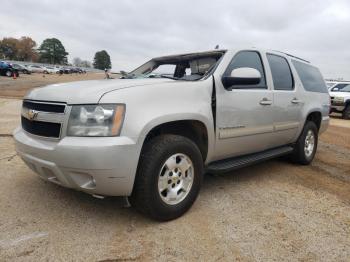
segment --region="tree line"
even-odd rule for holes
[[[56,38],[46,38],[37,49],[37,43],[30,37],[24,36],[20,38],[6,37],[0,40],[0,59],[33,62],[39,62],[49,64],[69,65],[68,62],[68,53],[60,40]],[[92,65],[90,61],[80,59],[78,56],[73,59],[73,65],[80,67],[93,67],[97,69],[111,69],[111,62],[109,54],[104,50],[95,53]]]

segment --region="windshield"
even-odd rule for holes
[[[212,73],[225,51],[213,51],[209,52],[201,53],[171,56],[156,58],[149,61],[136,69],[130,73],[122,72],[122,78],[132,79],[141,78],[168,78],[176,80],[180,80],[193,81],[198,80]]]
[[[339,84],[335,85],[332,89],[332,91],[337,92],[350,92],[350,83],[348,84]]]

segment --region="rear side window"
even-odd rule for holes
[[[279,56],[270,54],[267,54],[268,61],[270,66],[275,90],[293,90],[294,88],[293,79],[291,71],[289,65],[287,61],[284,57]]]
[[[305,90],[312,92],[315,92],[328,93],[326,85],[320,72],[319,69],[313,66],[294,60],[292,60],[292,62],[300,78]]]
[[[251,85],[243,87],[246,89],[249,88],[255,89],[253,88],[262,88],[266,89],[266,85],[265,76],[263,65],[260,56],[257,52],[253,51],[242,51],[238,53],[237,53],[232,60],[226,70],[224,75],[230,75],[233,70],[239,68],[246,67],[253,68],[259,71],[261,75],[261,80],[259,84],[257,85]]]

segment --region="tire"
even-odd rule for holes
[[[12,76],[12,72],[9,70],[7,70],[5,74],[7,77],[11,77]]]
[[[192,206],[198,195],[202,183],[203,173],[203,161],[202,156],[197,146],[189,139],[181,136],[173,135],[162,135],[152,139],[144,145],[140,159],[133,191],[130,200],[132,206],[142,213],[158,221],[167,221],[178,218],[182,215]],[[186,192],[181,188],[187,188]],[[172,194],[175,198],[170,198]]]
[[[296,143],[294,147],[294,150],[291,156],[293,162],[298,163],[304,165],[309,165],[312,161],[315,155],[317,149],[318,139],[318,129],[315,123],[310,121],[307,121],[304,126],[303,130]]]
[[[350,104],[348,104],[344,110],[342,114],[343,119],[348,119],[349,121],[350,117]]]

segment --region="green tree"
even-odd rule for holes
[[[55,38],[51,38],[49,39],[45,39],[39,48],[40,61],[45,63],[58,64],[67,64],[67,56],[68,54],[65,49],[61,41]]]
[[[104,50],[100,51],[99,51],[95,53],[93,64],[94,68],[103,70],[106,69],[110,69],[111,67],[111,62],[109,54]]]

